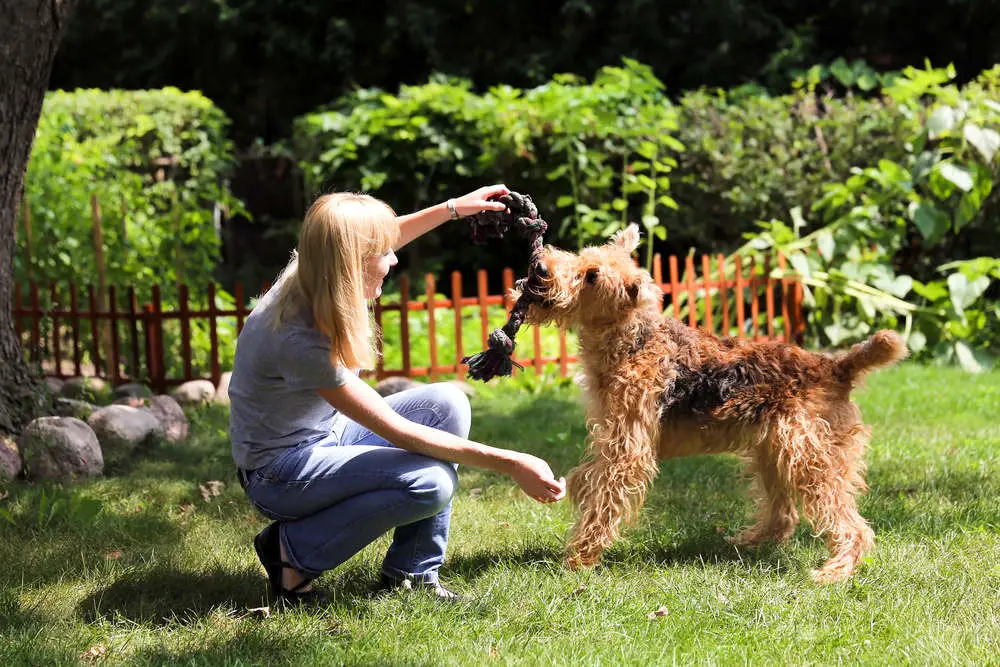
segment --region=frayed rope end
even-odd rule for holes
[[[523,367],[511,358],[514,350],[514,344],[502,329],[496,329],[489,335],[489,346],[487,350],[470,356],[464,357],[462,363],[467,364],[469,367],[468,378],[487,382],[497,376],[510,376],[514,366],[523,371]]]

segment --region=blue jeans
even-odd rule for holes
[[[444,559],[449,532],[452,498],[457,486],[456,465],[400,449],[338,413],[328,438],[287,449],[270,463],[248,474],[246,493],[255,507],[268,517],[279,522],[279,535],[291,565],[311,579],[342,563],[394,527],[393,540],[382,565],[383,573],[395,577],[434,583]],[[458,388],[444,382],[393,394],[386,399],[396,412],[412,421],[467,438],[471,424],[471,411],[468,399]]]

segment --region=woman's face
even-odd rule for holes
[[[376,299],[381,295],[383,281],[390,269],[399,262],[393,250],[389,249],[386,253],[367,259],[366,271],[365,297],[368,299]]]

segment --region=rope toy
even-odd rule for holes
[[[537,208],[529,196],[512,191],[511,193],[490,198],[506,205],[506,211],[484,211],[468,217],[472,239],[475,244],[482,245],[494,238],[500,239],[513,228],[530,241],[532,257],[531,268],[535,263],[535,259],[543,246],[542,238],[548,224],[538,216]],[[463,357],[462,362],[469,367],[468,377],[486,382],[499,375],[510,376],[514,365],[523,370],[522,366],[511,358],[515,348],[514,339],[518,330],[523,323],[531,303],[540,299],[529,289],[535,274],[529,267],[529,277],[517,280],[516,285],[521,292],[510,313],[506,325],[489,333],[487,350],[470,356]]]

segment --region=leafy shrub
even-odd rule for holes
[[[31,214],[33,257],[29,268],[23,255],[16,257],[15,278],[23,282],[97,284],[98,274],[93,238],[91,199],[95,195],[101,209],[104,254],[108,284],[134,285],[142,298],[148,298],[150,285],[189,282],[194,290],[205,289],[220,254],[215,207],[242,210],[224,182],[233,162],[232,147],[226,136],[228,118],[200,93],[166,89],[153,91],[57,91],[46,94],[25,182],[25,198]]]
[[[989,288],[1000,275],[1000,259],[977,254],[982,251],[996,253],[1000,239],[995,220],[996,205],[997,155],[1000,150],[1000,67],[992,69],[961,89],[950,83],[955,74],[953,68],[928,69],[909,68],[883,92],[897,114],[904,119],[903,151],[897,160],[883,159],[868,167],[854,169],[846,180],[824,185],[824,196],[813,202],[810,210],[819,223],[803,237],[798,232],[810,226],[797,210],[790,225],[778,219],[763,224],[764,231],[750,239],[747,249],[768,252],[781,248],[810,289],[808,321],[813,339],[822,344],[841,345],[858,341],[878,327],[904,328],[911,351],[921,356],[957,362],[972,372],[990,366],[999,348],[1000,305]]]

